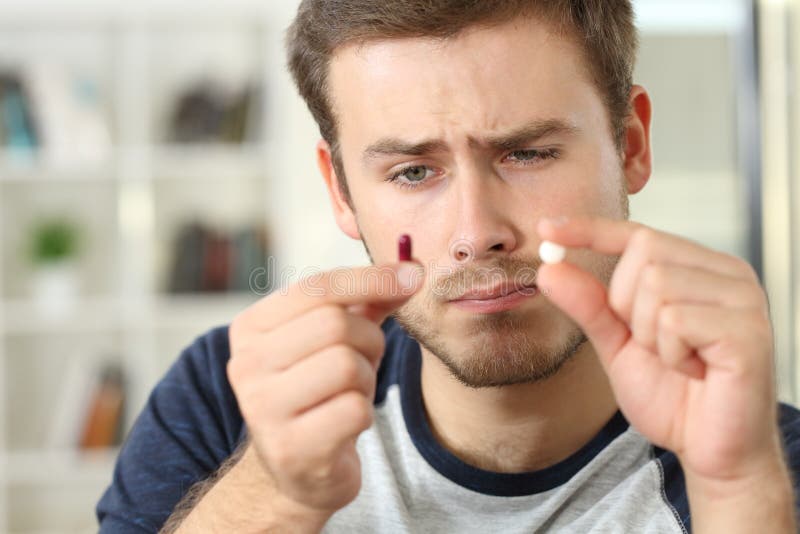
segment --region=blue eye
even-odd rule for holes
[[[405,177],[409,182],[418,182],[424,180],[427,175],[427,168],[423,166],[418,166],[414,167],[410,167],[402,172],[401,176]]]
[[[418,165],[404,168],[390,176],[386,181],[398,183],[399,186],[412,188],[416,187],[427,179],[429,175],[433,173],[431,169],[425,166]]]

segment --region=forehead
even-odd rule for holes
[[[552,31],[548,24],[532,18],[521,18],[502,25],[470,29],[450,39],[413,38],[378,41],[348,45],[337,50],[332,59],[329,78],[330,95],[342,145],[365,142],[388,131],[413,137],[434,135],[443,138],[456,130],[477,136],[515,126],[530,119],[553,118],[555,113],[568,120],[581,111],[582,101],[593,95],[599,101],[581,50],[572,38]]]

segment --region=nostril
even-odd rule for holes
[[[464,240],[460,240],[452,244],[450,249],[451,255],[456,261],[463,262],[467,261],[474,256],[474,249],[472,245],[469,241]]]

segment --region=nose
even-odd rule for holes
[[[508,208],[511,203],[513,193],[504,181],[490,172],[481,172],[472,169],[468,174],[462,174],[461,180],[455,180],[456,205],[454,210],[456,221],[449,248],[449,256],[457,262],[475,261],[488,258],[494,255],[507,255],[517,247],[517,239]]]

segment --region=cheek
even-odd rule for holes
[[[362,238],[369,250],[371,256],[375,263],[383,263],[395,261],[397,254],[397,240],[402,233],[411,233],[402,229],[401,220],[393,213],[384,208],[384,203],[380,196],[380,188],[365,182],[366,178],[362,176],[356,176],[352,173],[348,173],[348,180],[351,197],[355,212],[356,223]]]
[[[565,161],[553,167],[551,171],[540,173],[533,172],[515,179],[515,188],[518,194],[514,195],[524,203],[514,211],[528,211],[529,218],[585,215],[595,213],[598,200],[600,182],[595,171],[579,161]]]
[[[381,221],[374,221],[364,214],[358,214],[357,220],[362,240],[368,248],[373,261],[377,264],[389,263],[396,261],[398,252],[397,243],[400,233],[395,236],[392,227]]]
[[[530,193],[536,197],[543,215],[571,215],[617,217],[620,215],[622,178],[621,170],[617,160],[612,160],[599,154],[587,154],[586,158],[579,161],[565,163],[536,191]]]
[[[436,254],[443,237],[437,234],[447,227],[448,201],[445,197],[438,197],[428,191],[413,193],[396,190],[392,186],[382,185],[363,191],[362,198],[358,199],[357,210],[357,217],[360,229],[376,261],[380,258],[393,262],[397,255],[397,240],[401,234],[411,234],[414,257],[423,260]]]
[[[391,203],[384,206],[373,200],[365,203],[363,208],[357,210],[357,222],[363,239],[369,248],[373,260],[377,263],[395,262],[398,257],[398,242],[400,235],[409,234],[412,239],[412,254],[414,258],[424,260],[427,256],[428,249],[432,248],[431,221],[422,208],[414,209],[406,208]]]

